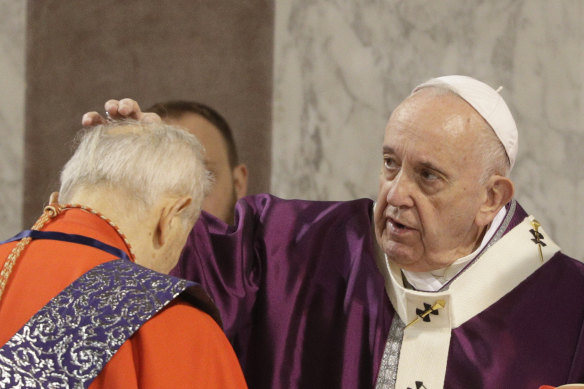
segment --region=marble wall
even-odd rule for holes
[[[271,192],[282,197],[338,200],[375,195],[381,159],[380,145],[386,120],[391,111],[409,92],[413,86],[433,76],[449,74],[469,74],[494,86],[504,85],[502,93],[514,114],[520,133],[519,157],[512,176],[516,184],[518,199],[529,212],[536,215],[545,228],[570,256],[584,257],[584,241],[579,238],[584,228],[584,124],[582,120],[584,93],[584,2],[577,0],[551,2],[547,0],[441,1],[364,0],[357,2],[321,0],[276,1],[272,177]]]
[[[25,34],[26,2],[20,1],[0,0],[0,53],[0,110],[0,240],[10,237],[20,230],[23,189],[23,166],[24,120],[25,62]]]
[[[584,155],[584,131],[582,119],[584,92],[584,3],[579,0],[552,2],[545,0],[503,0],[464,2],[456,0],[430,1],[364,0],[357,2],[322,0],[276,1],[271,191],[281,197],[338,200],[375,195],[381,156],[379,147],[387,117],[412,86],[432,76],[455,73],[472,75],[495,86],[504,85],[502,93],[514,113],[520,132],[520,153],[513,175],[518,190],[517,197],[527,209],[538,217],[568,254],[584,258],[584,242],[578,238],[584,227]],[[0,60],[0,240],[21,228],[25,73],[24,75],[26,2],[0,0],[0,46],[4,54]]]

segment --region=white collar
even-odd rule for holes
[[[438,291],[448,282],[454,277],[473,259],[480,253],[496,232],[504,219],[507,211],[505,206],[496,215],[484,236],[479,247],[470,254],[460,258],[455,261],[447,267],[428,272],[415,272],[404,270],[402,271],[407,280],[416,290],[425,291]]]
[[[499,238],[515,213],[515,201],[495,234],[476,261],[448,284],[448,288],[435,292],[426,292],[405,288],[402,282],[403,278],[400,268],[393,263],[389,263],[382,255],[376,255],[376,263],[385,280],[386,292],[396,313],[404,324],[412,324],[403,329],[403,338],[399,354],[399,364],[395,387],[406,387],[416,381],[423,381],[428,388],[443,386],[451,339],[451,330],[458,327],[499,300],[537,270],[559,250],[558,246],[552,241],[541,226],[539,231],[546,238],[546,245],[539,246],[532,241],[534,218],[529,216]]]

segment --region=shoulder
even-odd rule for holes
[[[581,301],[584,301],[584,263],[568,256],[561,252],[557,252],[537,271],[530,278],[533,282],[529,283],[547,294],[564,293],[574,296],[578,295]]]
[[[158,334],[159,330],[167,334],[169,338],[178,338],[182,340],[186,338],[193,338],[193,329],[196,328],[196,333],[195,340],[200,336],[197,335],[205,336],[209,335],[214,336],[223,334],[221,329],[215,320],[208,314],[186,302],[180,299],[176,299],[166,307],[144,324],[142,328],[144,328],[148,331],[153,329],[153,334]]]
[[[145,323],[138,330],[120,349],[106,366],[100,377],[106,387],[112,387],[109,380],[118,380],[122,377],[130,376],[129,371],[135,372],[136,387],[147,388],[171,387],[176,388],[204,387],[209,388],[245,388],[245,382],[236,357],[231,346],[217,323],[210,316],[178,298]]]
[[[560,267],[565,268],[568,272],[572,272],[575,277],[584,278],[584,261],[569,256],[560,251],[555,254],[550,260],[556,261]]]
[[[131,340],[135,349],[140,350],[153,350],[142,357],[153,363],[153,360],[158,361],[166,359],[171,360],[187,369],[188,365],[198,364],[205,360],[213,361],[236,360],[231,346],[222,330],[212,317],[200,310],[179,299],[174,301],[144,324]],[[173,367],[174,371],[179,367]]]

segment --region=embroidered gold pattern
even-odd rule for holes
[[[541,227],[541,224],[535,219],[534,219],[530,222],[533,227],[534,231],[533,236],[534,234],[534,240],[538,247],[541,263],[545,262],[544,261],[542,250],[542,243],[541,239],[543,236],[539,231],[539,227]]]
[[[408,324],[407,324],[405,328],[407,328],[413,325],[419,321],[420,320],[422,320],[430,314],[437,314],[437,311],[445,307],[445,301],[441,300],[437,300],[434,305],[427,309],[421,313],[417,314],[417,317],[412,321]]]
[[[134,264],[126,260],[120,259],[105,263],[89,271],[54,298],[34,316],[0,350],[0,387],[21,388],[83,388],[89,385],[119,348],[140,326],[190,285],[187,281],[164,275]]]

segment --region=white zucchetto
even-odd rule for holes
[[[451,75],[431,79],[417,86],[413,89],[412,94],[423,88],[435,86],[447,89],[459,96],[472,106],[486,121],[492,128],[504,147],[510,162],[510,168],[512,168],[516,159],[518,148],[518,133],[515,121],[506,103],[499,93],[488,85],[471,77],[458,75]]]

